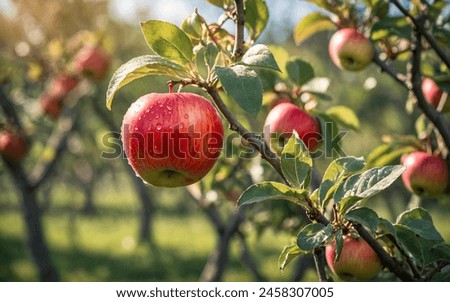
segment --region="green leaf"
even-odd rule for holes
[[[305,199],[309,191],[305,190],[295,189],[280,183],[267,181],[255,184],[254,184],[245,190],[241,195],[238,200],[238,206],[248,205],[249,204],[256,203],[269,200],[285,200],[293,202],[300,205],[307,206],[307,202]]]
[[[210,68],[212,69],[215,65],[216,59],[219,53],[219,49],[214,45],[215,44],[211,42],[207,44],[205,52],[205,64]]]
[[[426,239],[431,240],[443,241],[442,237],[435,227],[433,223],[432,218],[426,210],[422,208],[414,208],[416,209],[409,210],[402,213],[399,216],[396,223],[403,226],[407,228],[416,234]]]
[[[288,74],[288,76],[291,82],[300,87],[309,81],[314,78],[314,70],[312,66],[308,63],[300,59],[296,59],[293,61],[288,61],[286,65],[286,69]]]
[[[295,244],[294,245],[286,246],[281,253],[278,259],[278,266],[281,271],[284,271],[285,267],[294,259],[298,256],[303,255],[301,254],[306,254],[306,252],[302,250]]]
[[[274,56],[267,46],[262,44],[258,44],[253,46],[246,52],[242,58],[242,62],[247,65],[258,67],[273,69],[273,70],[280,71],[280,69],[275,60]]]
[[[340,258],[344,243],[344,238],[342,233],[342,229],[338,229],[336,233],[335,232],[335,237],[336,255],[334,261],[335,262],[337,262],[339,259]]]
[[[246,66],[241,65],[237,65],[232,67],[216,67],[215,70],[216,74],[221,82],[226,93],[232,97],[239,105],[243,110],[255,117],[259,111],[262,105],[263,86],[257,74],[251,69]]]
[[[397,237],[398,242],[404,250],[410,254],[421,265],[424,261],[422,248],[420,242],[416,236],[416,234],[407,228],[401,225],[394,225],[396,231]]]
[[[380,217],[379,220],[379,227],[381,230],[383,234],[390,234],[394,236],[395,239],[397,236],[395,228],[393,224],[389,221],[385,219]]]
[[[379,224],[379,218],[376,212],[371,209],[365,207],[361,207],[348,212],[344,216],[345,219],[353,221],[365,226],[374,233],[376,230]]]
[[[431,249],[431,251],[434,255],[436,260],[437,259],[450,259],[450,244],[444,242],[434,245]]]
[[[359,120],[357,116],[352,109],[349,108],[345,106],[336,106],[329,108],[326,112],[327,115],[333,119],[339,124],[347,128],[355,130],[358,130],[360,126]]]
[[[375,23],[372,27],[371,34],[371,39],[376,41],[377,40],[382,40],[387,38],[391,36],[396,36],[407,39],[411,39],[412,27],[410,23],[406,18],[402,17],[386,17]]]
[[[130,60],[118,68],[112,77],[110,81],[106,95],[106,105],[108,109],[111,109],[113,99],[115,94],[120,88],[137,79],[150,75],[165,75],[177,78],[180,78],[180,75],[186,75],[187,73],[185,69],[181,66],[157,55],[147,55],[143,56],[137,57]]]
[[[252,40],[256,40],[260,35],[265,28],[267,24],[269,16],[269,11],[267,6],[264,0],[247,0],[245,4],[245,15],[246,19],[245,25],[248,29]]]
[[[312,159],[307,148],[294,130],[293,134],[288,141],[288,143],[284,147],[281,156],[281,167],[284,175],[289,182],[293,185],[298,188],[308,188],[310,182],[312,166],[313,164]]]
[[[318,223],[311,223],[303,228],[299,233],[297,237],[297,244],[299,248],[305,251],[311,251],[318,247],[332,235],[332,225],[330,224],[326,226]]]
[[[335,160],[331,162],[324,174],[322,181],[319,188],[319,199],[323,208],[326,206],[326,201],[328,201],[332,196],[340,183],[337,181],[339,180],[350,175],[350,174],[358,172],[364,168],[365,162],[362,157],[358,158],[354,157],[343,157]]]
[[[299,45],[304,41],[315,34],[321,31],[332,30],[336,29],[336,27],[329,17],[321,13],[315,12],[309,14],[302,18],[295,28],[294,33],[294,40],[297,45]]]
[[[148,46],[157,54],[171,61],[173,61],[182,65],[188,65],[193,57],[193,45],[187,34],[175,25],[167,22],[156,20],[151,20],[141,23],[141,29]]]
[[[417,149],[412,146],[407,146],[403,147],[395,146],[392,144],[382,144],[376,148],[368,155],[367,160],[367,167],[377,167],[384,166],[395,163],[395,162],[399,162],[400,158],[403,154],[407,154]]]

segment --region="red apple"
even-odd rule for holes
[[[381,263],[379,257],[366,241],[361,238],[356,239],[350,236],[346,236],[344,239],[344,244],[339,259],[335,263],[336,249],[335,240],[326,246],[326,260],[328,265],[332,272],[339,276],[342,280],[349,281],[354,279],[361,280],[368,280],[373,278],[377,275],[381,268]]]
[[[429,103],[436,108],[437,108],[440,103],[443,93],[443,92],[435,82],[430,78],[424,78],[421,85],[423,94],[427,102]],[[450,110],[450,94],[448,94],[446,99],[445,104],[442,110],[444,112],[449,112]]]
[[[353,28],[343,28],[333,34],[330,40],[328,49],[331,59],[334,63],[337,66],[341,69],[352,71],[360,71],[370,64],[374,53],[374,49],[370,41],[364,37],[365,36]]]
[[[78,83],[78,79],[75,77],[71,75],[65,74],[60,74],[50,82],[47,92],[48,95],[56,99],[64,99],[70,91],[77,87]]]
[[[28,145],[23,135],[17,132],[7,131],[9,130],[5,130],[0,133],[0,155],[4,157],[5,159],[17,161],[22,160],[25,156],[28,150]]]
[[[40,105],[43,112],[47,115],[53,119],[57,119],[60,115],[62,111],[63,107],[63,103],[62,99],[58,98],[56,98],[48,94],[44,94],[41,98],[40,101]]]
[[[99,46],[86,46],[79,51],[75,57],[75,69],[80,76],[85,76],[92,79],[97,80],[101,80],[105,76],[108,71],[110,64],[110,58],[108,54]]]
[[[220,154],[223,143],[223,129],[221,121],[216,110],[208,100],[201,96],[190,93],[151,93],[141,97],[131,105],[124,117],[122,127],[122,140],[126,156],[130,164],[138,176],[148,183],[157,186],[170,187],[185,186],[196,182],[203,178],[215,164]]]
[[[401,157],[401,162],[406,168],[405,172],[402,175],[402,179],[407,189],[412,192],[420,196],[435,197],[445,192],[445,190],[449,184],[449,171],[446,162],[440,156],[434,156],[422,151],[416,151]]]
[[[321,136],[319,123],[316,118],[310,115],[299,107],[292,103],[281,103],[272,109],[267,116],[264,125],[264,137],[266,142],[275,153],[281,154],[282,149],[294,130],[298,133],[300,138],[311,152],[317,149]]]

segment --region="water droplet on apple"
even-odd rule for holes
[[[158,131],[162,129],[162,125],[163,124],[159,123],[156,125],[156,128]]]
[[[135,127],[134,130],[137,131],[138,131],[138,127]]]
[[[159,119],[160,116],[158,112],[155,117],[157,119]]]
[[[150,109],[148,109],[144,112],[149,113],[150,111]]]
[[[184,118],[187,119],[189,118],[189,115],[188,114],[184,114]]]
[[[173,110],[172,106],[170,105],[166,105],[166,107],[169,111]]]
[[[184,123],[180,123],[180,128],[183,129],[184,127]]]

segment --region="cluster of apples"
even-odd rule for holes
[[[75,72],[73,74],[65,73],[60,74],[51,79],[47,88],[40,99],[40,105],[43,112],[52,119],[57,119],[60,115],[64,105],[63,101],[71,91],[77,87],[81,77],[85,77],[92,80],[100,80],[105,76],[108,71],[110,63],[110,58],[102,48],[98,46],[86,46],[75,55],[73,63]],[[18,130],[6,128],[0,132],[0,155],[9,160],[19,161],[24,158],[29,148],[25,135]]]
[[[80,78],[85,77],[94,80],[101,80],[106,74],[109,68],[110,62],[110,58],[100,46],[84,46],[75,56],[73,61],[74,69],[74,74],[64,73],[58,75],[51,80],[45,92],[41,97],[40,101],[41,109],[45,114],[53,119],[57,119],[60,115],[64,105],[63,101],[71,90],[77,87]]]
[[[425,152],[417,151],[410,154],[403,156],[401,161],[407,168],[402,178],[406,188],[417,195],[433,197],[444,193],[449,182],[448,168],[445,162],[441,157],[430,155]],[[341,69],[352,71],[358,71],[363,69],[371,63],[374,53],[374,49],[371,43],[363,34],[352,28],[343,28],[334,33],[329,42],[329,54],[335,65]],[[439,108],[441,102],[443,101],[442,112],[450,112],[450,98],[448,93],[445,101],[444,90],[443,92],[432,78],[425,77],[422,82],[421,87],[425,100],[435,108]]]

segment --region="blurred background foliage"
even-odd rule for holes
[[[79,120],[67,143],[67,149],[51,176],[39,189],[39,200],[43,215],[43,224],[51,255],[63,281],[197,281],[217,238],[211,224],[191,195],[183,188],[172,189],[146,188],[152,207],[151,231],[144,238],[139,234],[142,206],[139,202],[139,193],[133,181],[134,176],[123,158],[107,159],[101,157],[102,152],[111,150],[105,146],[105,135],[112,131],[119,132],[122,117],[129,105],[140,96],[150,92],[167,91],[166,78],[146,77],[131,84],[117,94],[113,112],[106,111],[104,96],[108,82],[109,77],[89,87],[89,95],[78,103]],[[27,169],[41,156],[55,123],[39,115],[38,100],[50,76],[66,69],[70,57],[83,41],[99,38],[113,59],[110,74],[122,64],[133,57],[149,53],[138,27],[139,22],[149,18],[157,18],[179,24],[197,5],[200,13],[213,23],[221,11],[204,0],[190,1],[20,0],[0,0],[0,79],[7,89],[17,108],[33,141],[32,149],[24,164]],[[279,45],[291,54],[314,65],[316,76],[330,78],[329,94],[333,101],[319,103],[320,110],[339,104],[352,108],[360,118],[361,130],[348,133],[342,142],[347,155],[366,156],[380,144],[382,136],[413,133],[415,119],[405,111],[406,92],[373,66],[357,74],[339,71],[330,61],[326,48],[331,32],[316,35],[297,48],[293,43],[292,31],[296,22],[314,8],[305,2],[266,0],[270,10],[270,22],[259,43]],[[274,281],[292,280],[294,265],[281,274],[277,266],[277,259],[283,246],[291,243],[293,231],[299,226],[298,215],[285,205],[270,203],[266,206],[247,209],[248,218],[240,227],[245,234],[250,253],[267,280]],[[38,277],[25,244],[26,238],[18,195],[12,180],[0,161],[0,281],[36,281]],[[247,186],[237,174],[228,175],[230,164],[212,171],[204,186],[214,178],[221,184],[210,185],[212,189],[206,199],[218,206],[221,214],[228,216],[234,211],[237,195]],[[369,202],[391,221],[410,203],[415,202],[398,181],[390,190]],[[250,281],[256,278],[239,259],[239,245],[233,240],[228,264],[222,281]],[[437,227],[446,240],[450,240],[448,224],[448,203],[430,200],[421,204],[431,212]],[[266,105],[256,119],[250,123],[253,131],[259,132],[268,110]],[[301,280],[317,280],[312,268]],[[323,169],[331,159],[319,158],[318,167]],[[262,178],[269,178],[274,174],[265,169]],[[0,114],[0,122],[7,118]],[[287,210],[291,215],[285,220]],[[221,159],[222,164],[230,159]]]

